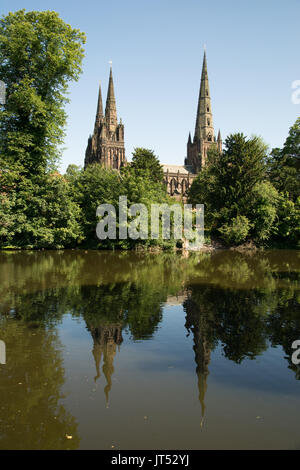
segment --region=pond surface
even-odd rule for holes
[[[147,254],[86,251],[65,251],[61,252],[0,252],[0,339],[6,346],[6,364],[0,364],[0,449],[300,449],[300,367],[292,363],[292,342],[300,339],[300,251],[271,251],[243,254],[232,251],[219,251],[214,253],[172,254]]]

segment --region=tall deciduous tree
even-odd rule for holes
[[[282,149],[276,148],[272,150],[270,161],[270,178],[275,187],[280,191],[288,194],[291,199],[295,202],[300,195],[300,116],[289,130],[289,134]]]
[[[270,237],[274,220],[276,215],[277,192],[270,183],[266,183],[266,167],[267,147],[260,137],[255,137],[248,138],[241,133],[230,135],[225,142],[225,149],[222,154],[216,155],[216,149],[208,154],[208,164],[192,184],[189,195],[190,202],[194,204],[199,203],[205,203],[205,215],[206,221],[216,233],[232,243],[240,243],[249,235],[261,241]]]
[[[156,182],[163,182],[163,170],[158,158],[156,156],[153,151],[143,148],[135,148],[133,154],[132,161],[130,167],[137,175],[145,175],[145,172],[148,172],[150,179]]]
[[[37,174],[55,166],[60,154],[59,147],[63,141],[66,118],[64,106],[67,101],[66,94],[69,81],[78,79],[81,71],[81,64],[83,57],[83,45],[85,41],[85,35],[64,22],[55,11],[29,11],[22,10],[15,12],[11,12],[0,20],[0,76],[7,86],[6,104],[0,110],[0,169],[15,169],[21,173]]]

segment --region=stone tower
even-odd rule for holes
[[[185,165],[192,167],[193,172],[197,173],[202,169],[205,164],[207,156],[207,151],[212,144],[216,144],[220,152],[222,151],[222,143],[220,131],[219,130],[218,139],[215,138],[212,113],[211,102],[207,69],[206,53],[204,52],[203,64],[200,87],[196,120],[195,131],[193,142],[189,133],[189,136],[187,146],[187,157],[185,160]]]
[[[118,124],[112,72],[112,68],[110,68],[110,73],[105,112],[104,116],[102,102],[101,87],[99,87],[99,91],[97,109],[93,135],[89,135],[88,143],[85,155],[85,168],[92,163],[100,163],[106,168],[113,168],[119,170],[126,162],[124,142],[124,126],[121,121]]]

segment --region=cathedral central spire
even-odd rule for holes
[[[185,161],[185,164],[192,168],[193,173],[197,173],[202,169],[206,162],[207,158],[207,152],[210,146],[216,143],[214,131],[212,111],[207,66],[206,52],[204,51],[202,70],[196,118],[195,130],[193,143],[189,137],[187,145],[187,157]],[[219,150],[221,153],[222,143],[220,136],[219,136],[217,144]]]
[[[207,68],[206,52],[204,52],[202,71],[198,103],[195,131],[194,141],[201,138],[209,140],[209,139],[213,140],[214,135],[214,131],[212,115],[211,102],[209,87],[209,84]]]
[[[114,91],[114,88],[112,72],[112,65],[110,68],[110,72],[108,89],[106,105],[105,113],[106,121],[108,127],[110,131],[110,132],[114,132],[118,124],[117,119],[116,103]]]

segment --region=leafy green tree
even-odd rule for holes
[[[278,213],[277,211],[278,218],[276,226],[276,233],[274,237],[274,241],[286,247],[291,247],[300,248],[300,197],[294,202],[288,198],[287,194],[281,193],[279,198],[278,209]]]
[[[64,22],[55,11],[29,11],[21,10],[16,12],[11,12],[0,20],[0,75],[7,87],[7,98],[5,106],[0,111],[0,168],[14,170],[31,175],[45,172],[49,168],[53,169],[60,155],[59,147],[63,141],[66,118],[64,106],[67,101],[66,94],[69,81],[78,80],[81,70],[81,64],[83,57],[84,34]]]
[[[82,170],[73,165],[68,167],[66,177],[71,187],[70,189],[75,201],[79,206],[81,210],[81,215],[80,224],[83,230],[84,236],[83,243],[85,246],[105,248],[118,248],[129,249],[139,245],[149,246],[152,245],[158,245],[168,249],[174,245],[174,241],[164,240],[160,238],[157,240],[151,240],[150,222],[151,204],[174,203],[175,201],[170,199],[167,194],[165,188],[161,182],[154,181],[147,170],[141,170],[137,171],[129,169],[120,173],[112,169],[105,169],[102,165],[95,163]],[[144,239],[140,239],[134,240],[129,237],[121,240],[118,236],[118,215],[119,199],[122,195],[127,197],[127,209],[133,204],[139,203],[144,204],[148,211],[148,236]],[[117,235],[116,240],[99,240],[96,235],[96,228],[98,220],[96,214],[96,210],[100,204],[112,204],[116,210],[117,220]],[[128,222],[127,227],[132,222],[133,218],[128,217]]]
[[[82,167],[74,164],[69,164],[66,170],[65,176],[67,180],[71,182],[75,181],[78,177],[81,171]]]
[[[158,239],[159,240],[151,239],[151,204],[167,204],[171,206],[177,202],[168,196],[164,185],[160,181],[154,180],[147,169],[134,172],[131,171],[123,173],[120,188],[122,195],[127,195],[128,205],[139,203],[144,204],[148,212],[148,236],[146,240],[128,240],[121,245],[124,247],[131,248],[137,244],[147,246],[154,246],[158,245],[166,249],[173,248],[175,243],[171,233],[171,239],[169,240],[162,238],[161,233]],[[171,218],[171,224],[173,223]]]
[[[1,207],[0,212],[1,220],[5,223],[0,233],[3,248],[8,245],[26,248],[64,248],[76,246],[80,242],[83,237],[82,231],[79,224],[80,216],[80,208],[72,199],[69,186],[64,177],[56,172],[38,176],[30,180],[23,177],[19,182],[18,191],[12,191],[4,196],[5,200],[5,205]]]
[[[233,244],[239,244],[243,242],[247,237],[251,226],[247,217],[243,216],[238,216],[231,219],[229,223],[223,224],[218,230],[222,238],[228,245]]]
[[[88,166],[85,170],[73,171],[72,178],[70,175],[72,169],[68,168],[67,178],[71,179],[72,192],[76,201],[81,209],[81,216],[80,223],[82,227],[84,235],[84,243],[95,247],[99,242],[96,236],[96,230],[97,222],[96,211],[99,205],[104,203],[111,204],[117,207],[119,202],[120,188],[120,174],[115,170],[106,169],[101,165],[96,163]]]
[[[269,240],[275,232],[276,219],[277,215],[277,210],[279,202],[279,193],[269,181],[264,181],[256,184],[251,193],[252,199],[249,203],[247,214],[252,223],[252,233],[259,242],[263,242]]]
[[[130,249],[140,245],[147,247],[151,245],[158,245],[166,249],[174,246],[174,240],[163,240],[161,237],[157,240],[152,240],[150,227],[151,203],[161,204],[166,203],[172,204],[176,202],[167,195],[165,187],[161,182],[153,180],[147,169],[137,171],[129,167],[120,173],[115,170],[104,168],[101,164],[95,163],[82,170],[74,165],[68,167],[66,174],[66,178],[70,185],[70,189],[75,201],[79,206],[81,210],[81,215],[80,224],[84,233],[84,237],[83,244],[90,247]],[[145,239],[139,238],[135,240],[129,237],[126,239],[120,239],[118,235],[119,225],[118,217],[119,199],[122,195],[127,197],[127,209],[133,204],[139,203],[144,204],[148,212],[148,234]],[[96,214],[96,210],[100,204],[111,204],[115,207],[117,218],[117,231],[115,240],[99,240],[96,235],[96,228],[98,220]],[[127,228],[135,218],[128,216]],[[140,226],[136,228],[140,232]]]
[[[69,81],[79,79],[83,54],[84,34],[64,22],[56,12],[46,11],[41,12],[20,10],[2,17],[0,21],[0,75],[7,88],[6,104],[0,107],[0,197],[1,201],[0,216],[0,243],[2,247],[9,245],[26,248],[60,248],[73,246],[80,242],[82,234],[78,221],[80,217],[80,209],[71,196],[69,182],[55,171],[60,154],[60,146],[63,142],[66,117],[64,107],[67,101],[66,95]]]
[[[16,195],[15,193],[9,194],[3,191],[0,194],[0,223],[1,221],[0,228],[0,247],[2,247],[7,241],[11,239],[13,234],[12,232],[14,228],[15,222],[15,215]]]
[[[163,170],[158,158],[155,156],[154,151],[143,148],[135,148],[133,154],[132,162],[128,168],[129,170],[133,170],[137,175],[145,175],[145,173],[148,173],[150,179],[156,182],[163,182]]]
[[[269,169],[270,179],[272,183],[280,192],[287,193],[291,199],[295,202],[300,195],[300,116],[290,129],[289,134],[282,149],[276,148],[272,150],[269,162]]]
[[[193,183],[189,193],[189,200],[192,204],[205,203],[205,215],[206,223],[215,235],[221,236],[226,243],[242,243],[248,236],[260,242],[270,238],[276,215],[276,207],[278,195],[276,190],[267,180],[266,169],[267,147],[260,137],[255,137],[248,138],[242,134],[233,134],[226,139],[224,152],[220,155],[214,148],[208,155],[208,162],[206,166],[197,177]]]

